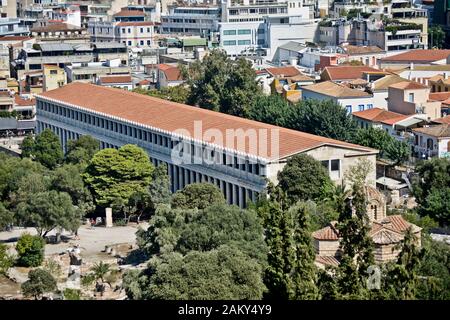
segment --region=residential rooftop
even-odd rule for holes
[[[431,136],[439,138],[446,137],[450,137],[450,124],[446,123],[445,123],[438,125],[433,125],[419,128],[411,129],[415,132],[422,133]]]
[[[424,50],[413,50],[395,55],[387,57],[381,59],[381,62],[407,63],[430,63],[441,60],[446,59],[450,54],[450,50],[436,50],[434,49]]]
[[[344,85],[335,83],[331,81],[325,81],[319,83],[303,87],[302,86],[302,90],[306,91],[310,91],[325,95],[332,97],[341,98],[364,97],[371,97],[371,94],[361,90],[355,89],[350,88]]]
[[[369,109],[352,113],[353,116],[366,120],[374,122],[379,122],[392,125],[396,122],[403,120],[411,116],[412,115],[405,115],[398,113],[392,112],[384,109],[378,108],[372,108],[374,109]]]
[[[325,68],[323,72],[322,71],[322,76],[328,76],[328,79],[333,81],[346,80],[351,80],[361,78],[364,72],[367,73],[367,72],[380,73],[382,74],[386,72],[381,70],[366,66],[329,66]]]

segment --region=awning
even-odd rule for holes
[[[401,182],[401,181],[386,177],[381,177],[376,180],[377,185],[378,184],[380,184],[386,187],[391,190],[399,190],[405,188],[406,188],[409,186],[405,183]]]
[[[206,46],[207,42],[205,38],[188,38],[182,40],[183,44],[183,46]]]
[[[398,125],[398,127],[407,128],[414,125],[426,121],[423,119],[418,118],[412,117],[414,118],[408,118],[404,120],[400,121],[395,124],[396,128]]]

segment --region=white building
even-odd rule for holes
[[[260,51],[262,55],[268,55],[268,59],[271,60],[278,46],[293,40],[304,42],[309,41],[313,41],[317,27],[314,23],[314,1],[308,0],[279,0],[264,2],[249,0],[239,1],[227,0],[222,3],[222,21],[219,25],[220,33],[220,46],[227,51],[228,55],[233,56],[244,54],[265,48],[266,53]]]
[[[412,129],[415,136],[415,141],[414,150],[418,158],[426,158],[433,157],[446,158],[450,158],[450,124],[441,124],[437,125],[427,126],[420,128]]]
[[[156,25],[152,22],[146,21],[135,21],[131,22],[90,22],[88,25],[89,32],[91,35],[91,42],[117,42],[122,43],[130,47],[147,47],[152,46],[155,33],[154,26]]]
[[[169,12],[161,15],[161,33],[166,34],[181,34],[202,36],[206,38],[212,39],[213,35],[218,32],[218,24],[220,20],[220,8],[216,7],[208,7],[194,6],[192,7],[172,7]]]
[[[338,84],[331,81],[325,81],[310,86],[302,87],[302,99],[332,100],[345,107],[349,114],[357,111],[361,111],[374,108],[373,94],[357,89],[352,89],[342,84]]]
[[[178,190],[189,184],[197,182],[209,182],[219,187],[229,203],[244,207],[250,201],[255,201],[258,195],[265,187],[268,179],[277,184],[277,174],[283,167],[290,156],[302,153],[310,155],[323,163],[327,162],[331,178],[338,183],[342,181],[345,173],[361,159],[368,159],[375,168],[377,150],[360,146],[228,115],[195,107],[180,104],[144,95],[139,95],[126,91],[77,82],[36,96],[37,120],[37,133],[49,128],[58,135],[65,150],[69,139],[76,139],[82,135],[90,135],[99,140],[102,148],[117,148],[126,144],[135,144],[145,149],[155,165],[167,163],[172,191]],[[375,170],[371,170],[367,181],[375,181]]]

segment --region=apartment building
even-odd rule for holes
[[[87,25],[91,36],[91,41],[96,43],[109,42],[117,42],[122,43],[129,47],[147,47],[152,46],[155,33],[155,23],[148,21],[121,21],[117,22],[92,22]]]
[[[165,14],[163,13],[161,17],[161,33],[166,34],[186,34],[200,36],[207,38],[211,40],[213,39],[218,31],[220,18],[221,16],[219,7],[197,6],[186,7],[180,6],[182,7],[173,7],[169,8],[169,12]]]
[[[2,18],[4,17],[0,18],[0,37],[7,36],[25,36],[29,35],[29,29],[21,24],[21,20],[16,18]]]
[[[111,76],[130,75],[130,67],[126,65],[122,65],[119,59],[114,60],[109,60],[105,62],[92,62],[84,64],[82,63],[74,63],[64,67],[67,75],[67,82],[79,82],[96,83],[100,77],[107,76]]]
[[[34,27],[30,29],[31,37],[35,38],[39,42],[55,42],[66,43],[64,42],[73,43],[88,43],[90,38],[90,37],[86,29],[78,26],[62,22],[55,23],[50,23],[44,26]]]
[[[420,128],[412,129],[415,136],[415,141],[414,148],[415,154],[418,158],[425,159],[432,157],[446,158],[450,158],[450,124],[446,123],[441,124],[426,126]]]
[[[422,114],[426,115],[427,119],[430,120],[436,119],[441,117],[441,101],[429,101],[430,87],[414,82],[404,81],[389,86],[388,91],[388,110],[390,111],[408,115],[413,114]]]
[[[314,23],[314,6],[315,2],[311,0],[272,0],[268,1],[252,0],[237,1],[233,0],[227,0],[222,3],[222,18],[219,24],[220,34],[220,46],[226,51],[228,55],[234,56],[249,53],[259,49],[268,48],[264,51],[260,51],[262,55],[268,55],[270,61],[275,53],[278,46],[293,40],[298,40],[304,42],[315,40],[318,21]]]
[[[223,192],[228,202],[244,207],[248,201],[254,201],[266,185],[268,179],[276,183],[278,173],[292,155],[304,153],[328,164],[330,176],[336,182],[341,182],[346,171],[360,159],[367,159],[375,166],[377,151],[372,149],[241,118],[122,90],[81,83],[70,83],[59,89],[37,95],[37,133],[49,128],[58,135],[65,150],[67,146],[67,141],[88,134],[99,140],[102,148],[116,148],[126,144],[135,144],[145,149],[155,165],[166,162],[173,192],[191,183],[200,182],[207,182],[217,185]],[[375,170],[369,173],[368,181],[375,181]]]
[[[0,14],[1,18],[17,18],[17,1],[15,0],[1,0],[0,3]]]
[[[44,65],[43,68],[43,92],[56,89],[61,87],[67,84],[67,79],[66,74],[64,69],[54,65]]]

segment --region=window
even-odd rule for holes
[[[144,28],[140,28],[140,33],[144,33]]]
[[[358,110],[360,111],[364,111],[364,104],[360,104],[362,105],[358,105]]]
[[[340,160],[338,159],[334,159],[336,160],[331,160],[331,171],[339,171],[340,169]]]
[[[131,46],[132,45],[132,41],[128,41],[128,45]]]
[[[150,40],[147,40],[147,45],[150,46],[151,42]]]
[[[121,32],[124,33],[126,32],[126,29],[124,28],[123,27]]]
[[[241,29],[243,30],[238,30],[238,34],[240,35],[244,35],[251,34],[251,30],[249,29]]]
[[[144,41],[142,40],[140,40],[140,45],[144,46],[142,45],[144,45]]]
[[[329,170],[329,160],[323,160],[325,161],[321,161],[321,164],[325,167],[328,172]]]
[[[414,102],[414,93],[409,93],[408,96],[408,102]]]
[[[50,70],[50,74],[55,75],[57,74],[57,70]]]
[[[373,104],[367,104],[367,109],[373,109]]]
[[[348,114],[351,114],[352,112],[352,106],[350,105],[346,105],[346,109]]]
[[[131,32],[131,28],[128,28],[128,32],[130,35]]]
[[[224,46],[229,46],[236,45],[236,41],[234,40],[225,40],[223,43]]]
[[[250,43],[250,40],[238,40],[238,45],[250,45],[251,41]]]
[[[265,42],[264,39],[258,39],[257,42],[258,45],[264,45]]]
[[[223,33],[223,35],[236,35],[236,30],[224,30]]]

